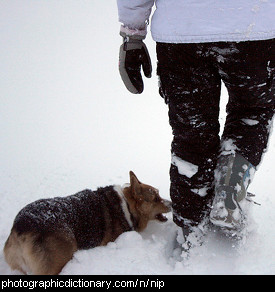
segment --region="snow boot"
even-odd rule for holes
[[[247,189],[253,178],[255,171],[255,167],[242,156],[236,153],[237,154],[223,155],[219,158],[215,174],[215,196],[210,214],[210,220],[214,225],[235,230],[241,230],[245,221],[246,214],[244,212],[247,195]]]

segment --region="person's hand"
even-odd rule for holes
[[[120,48],[119,59],[119,71],[122,79],[126,87],[130,92],[135,94],[139,94],[143,92],[144,86],[141,73],[141,67],[142,67],[144,74],[147,78],[150,78],[152,73],[152,67],[150,57],[147,48],[142,39],[137,36],[132,37],[124,36],[124,41]]]

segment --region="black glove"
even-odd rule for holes
[[[120,48],[119,61],[119,71],[122,79],[126,87],[130,92],[135,94],[142,93],[144,88],[143,82],[141,74],[141,66],[142,66],[144,74],[148,78],[150,78],[152,73],[152,67],[150,57],[146,46],[142,40],[143,38],[136,36],[132,36],[130,37],[122,34],[124,41]]]

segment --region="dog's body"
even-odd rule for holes
[[[43,274],[58,274],[64,266],[72,257],[75,251],[82,249],[87,249],[106,244],[115,239],[124,232],[132,230],[141,231],[146,227],[149,220],[156,219],[160,221],[167,220],[161,213],[169,212],[171,207],[170,201],[164,200],[160,197],[157,190],[151,186],[140,183],[132,171],[130,173],[130,184],[124,188],[117,186],[112,186],[101,188],[94,192],[90,190],[85,190],[72,196],[38,200],[28,205],[20,211],[16,217],[9,237],[5,245],[4,250],[6,260],[12,269],[17,269],[24,273]]]

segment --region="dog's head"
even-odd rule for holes
[[[148,221],[156,219],[157,220],[163,222],[167,221],[167,218],[161,213],[166,213],[171,211],[171,202],[160,197],[159,192],[157,189],[149,185],[141,183],[136,176],[131,170],[130,172],[130,185],[124,188],[123,192],[127,200],[130,210],[133,215],[138,222],[138,231],[143,230],[147,225]]]

